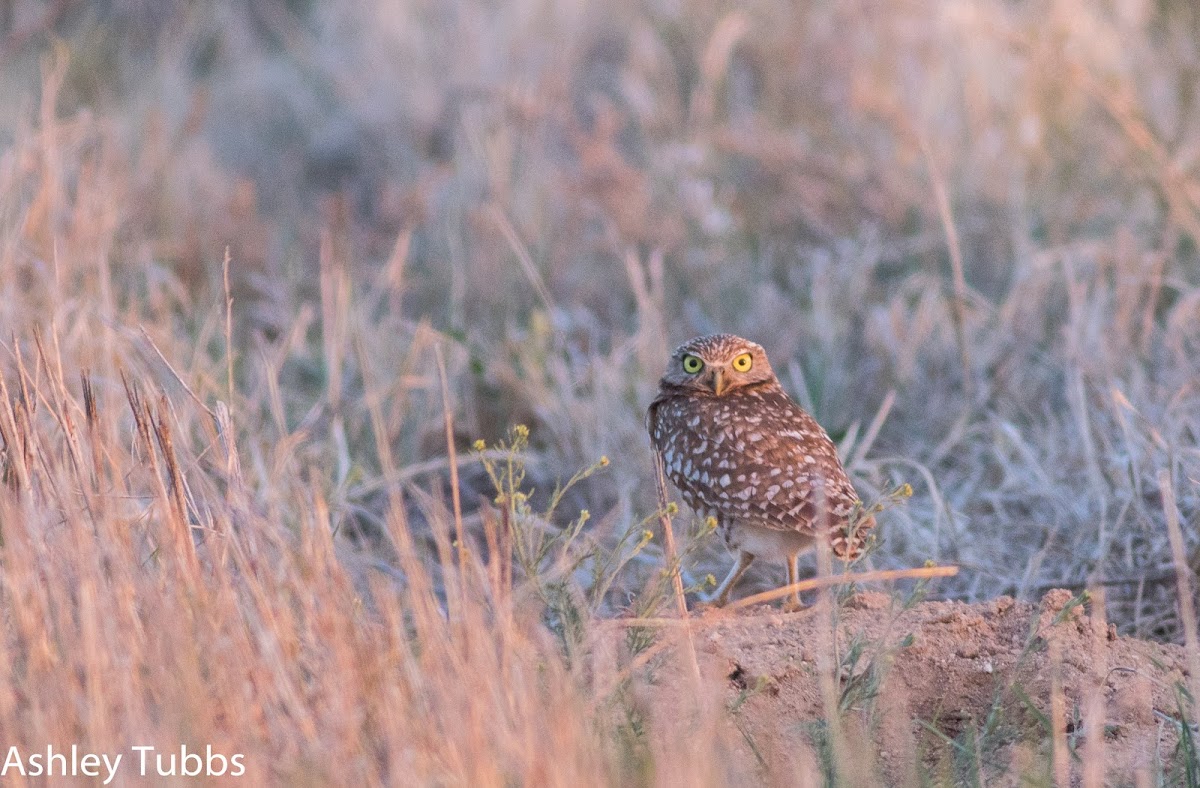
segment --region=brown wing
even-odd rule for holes
[[[869,525],[865,522],[848,535],[845,527],[859,499],[842,466],[832,441],[814,419],[790,399],[777,384],[732,393],[720,398],[659,397],[651,407],[648,424],[667,474],[693,508],[715,514],[719,519],[744,521],[763,527],[784,530],[813,531],[820,525],[833,529],[832,544],[839,557],[853,555]]]

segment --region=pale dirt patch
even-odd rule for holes
[[[882,778],[890,784],[913,784],[920,770],[955,781],[956,769],[976,769],[989,785],[1017,785],[1024,777],[1049,776],[1051,746],[1044,720],[1051,718],[1052,666],[1050,640],[1058,645],[1066,738],[1079,755],[1070,762],[1074,782],[1087,761],[1085,697],[1089,685],[1102,687],[1106,727],[1102,757],[1110,784],[1133,784],[1139,772],[1150,773],[1156,761],[1169,761],[1176,739],[1167,717],[1178,717],[1174,685],[1186,679],[1186,658],[1179,646],[1116,636],[1110,627],[1094,638],[1085,605],[1069,607],[1071,592],[1054,589],[1036,605],[1003,597],[976,605],[947,601],[925,602],[905,611],[886,594],[865,591],[849,599],[839,613],[837,635],[842,655],[858,640],[867,644],[855,671],[843,671],[837,693],[847,685],[848,673],[861,676],[871,658],[877,658],[882,678],[876,696],[851,703],[844,733],[852,769],[868,782]],[[709,611],[695,619],[695,641],[706,685],[724,685],[729,729],[724,739],[731,757],[759,762],[759,772],[768,783],[792,783],[815,762],[814,726],[825,716],[820,677],[823,651],[829,654],[830,622],[813,608],[790,615],[764,607],[736,616]],[[998,697],[1001,718],[995,733],[984,742],[978,762],[973,768],[926,724],[953,738],[983,726]]]

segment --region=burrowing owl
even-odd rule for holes
[[[832,440],[812,417],[788,397],[776,377],[761,346],[737,336],[720,334],[693,339],[675,350],[648,412],[648,430],[668,477],[695,511],[715,517],[727,547],[739,556],[733,568],[714,593],[714,604],[725,605],[732,588],[757,556],[785,557],[789,584],[796,582],[798,555],[814,545],[820,528],[827,533],[833,553],[844,560],[856,557],[875,519],[862,515],[860,500],[840,461]],[[800,605],[794,594],[788,607]]]

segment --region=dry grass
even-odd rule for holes
[[[0,743],[87,742],[96,749],[193,740],[244,753],[271,781],[456,783],[719,782],[745,776],[710,714],[718,693],[650,710],[626,684],[616,698],[595,694],[623,669],[591,639],[593,618],[664,613],[663,540],[642,538],[658,508],[642,416],[671,344],[717,328],[761,340],[789,390],[831,430],[867,498],[910,481],[913,499],[885,514],[872,569],[958,564],[936,592],[967,600],[1099,586],[1120,632],[1182,642],[1178,589],[1196,589],[1200,492],[1200,13],[1183,0],[898,2],[756,0],[731,11],[715,3],[271,2],[223,5],[0,1],[0,567]],[[530,446],[483,455],[525,469],[522,500],[498,495],[471,443],[508,441],[511,424],[530,425]],[[727,559],[678,517],[683,587],[697,587]],[[515,533],[546,552],[528,565],[507,563]],[[1180,528],[1168,533],[1160,475],[1169,483]],[[551,493],[579,467],[593,470],[559,496]],[[754,576],[745,593],[771,587],[774,573]]]

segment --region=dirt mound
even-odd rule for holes
[[[1187,661],[1181,647],[1120,637],[1102,624],[1094,629],[1083,599],[1059,589],[1048,593],[1038,606],[1003,597],[986,603],[927,602],[905,609],[888,595],[862,592],[841,606],[835,618],[814,608],[796,613],[762,612],[727,618],[715,616],[698,620],[696,642],[705,674],[728,682],[730,723],[770,783],[790,782],[817,762],[836,760],[868,784],[881,778],[892,784],[916,784],[924,777],[955,782],[981,779],[988,784],[1019,784],[1022,779],[1047,780],[1054,769],[1052,730],[1059,728],[1059,770],[1069,768],[1077,781],[1085,764],[1101,765],[1110,782],[1129,783],[1140,775],[1170,774],[1179,733],[1179,690],[1187,683]],[[842,720],[840,733],[822,721],[832,716]],[[1101,719],[1102,731],[1088,732]],[[839,648],[830,647],[835,630]]]

